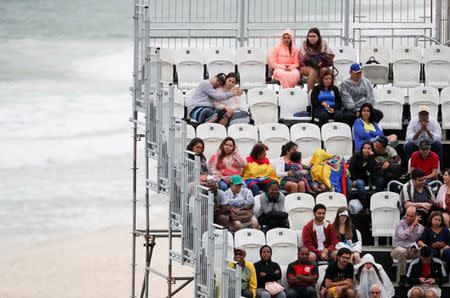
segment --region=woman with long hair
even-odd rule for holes
[[[333,223],[339,242],[336,246],[336,250],[340,248],[345,247],[349,248],[352,252],[352,260],[353,264],[357,264],[361,261],[360,254],[362,250],[362,245],[360,241],[358,241],[357,234],[356,230],[349,216],[348,208],[342,205],[337,211],[335,219]]]
[[[232,137],[226,137],[222,142],[219,147],[218,151],[213,154],[208,161],[210,174],[215,176],[218,181],[219,179],[219,189],[226,191],[230,186],[230,180],[231,176],[236,175],[241,175],[243,169],[247,163],[245,159],[242,157],[238,151],[235,141]]]
[[[278,298],[282,298],[286,297],[284,290],[281,290],[281,292],[275,295],[271,295],[266,289],[266,283],[279,282],[282,276],[281,268],[278,263],[271,261],[272,251],[271,247],[267,245],[263,245],[260,249],[260,256],[261,260],[253,264],[256,272],[257,280],[257,285],[256,296],[263,298],[269,298],[273,297]]]
[[[200,174],[200,183],[205,184],[207,179],[208,171],[207,162],[206,158],[203,153],[205,147],[204,143],[202,139],[196,137],[191,140],[186,149],[195,153],[195,155],[199,156],[200,158],[201,165]],[[190,158],[194,159],[194,156],[190,156]]]
[[[352,186],[356,187],[357,191],[358,199],[362,201],[365,201],[367,197],[367,193],[364,187],[369,184],[369,178],[378,179],[374,176],[375,172],[376,162],[374,155],[374,148],[373,144],[369,141],[365,141],[360,147],[360,151],[355,153],[349,160],[349,164],[350,178],[352,182]]]
[[[365,254],[360,263],[355,266],[355,283],[357,295],[356,297],[361,298],[371,298],[370,290],[373,284],[379,284],[381,291],[381,298],[389,298],[395,296],[395,290],[391,281],[381,265],[376,263],[373,256],[370,254]]]
[[[440,188],[436,198],[439,207],[443,209],[442,214],[443,212],[444,222],[448,228],[450,225],[449,220],[450,222],[450,215],[449,217],[450,211],[450,174],[449,169],[445,169],[443,172],[443,183]]]
[[[272,79],[279,80],[282,88],[292,88],[299,82],[300,78],[298,50],[295,46],[295,40],[294,33],[290,30],[286,30],[282,32],[279,44],[271,50],[269,61],[269,66],[273,71]]]

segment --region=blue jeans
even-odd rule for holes
[[[356,180],[352,182],[355,182],[356,184],[355,186],[357,190],[356,192],[359,200],[361,201],[365,201],[367,197],[367,194],[365,188],[365,181],[362,179],[356,179]]]
[[[311,286],[308,287],[304,286],[294,286],[287,289],[286,294],[287,297],[290,298],[304,297],[307,298],[315,298],[317,297],[315,289]]]

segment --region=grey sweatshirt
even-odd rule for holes
[[[375,101],[374,94],[372,85],[370,81],[365,78],[361,78],[360,82],[354,82],[350,77],[341,83],[340,88],[340,96],[341,94],[343,108],[357,112],[361,106],[365,103],[371,103],[374,107]]]
[[[195,107],[203,106],[201,107],[214,107],[212,100],[220,100],[218,101],[226,100],[235,95],[231,92],[226,92],[216,91],[211,83],[209,79],[207,80],[203,80],[193,92],[192,92],[190,97],[186,99],[186,105],[188,109],[188,116],[191,112]]]

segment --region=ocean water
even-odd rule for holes
[[[2,0],[0,14],[0,244],[30,243],[72,233],[98,230],[106,227],[131,223],[132,175],[132,130],[128,120],[131,115],[131,95],[128,89],[132,84],[132,1],[114,0],[86,1],[32,0],[8,1]]]

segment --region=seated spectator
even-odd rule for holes
[[[307,180],[305,177],[305,172],[301,163],[301,153],[297,151],[291,154],[291,160],[287,165],[289,170],[288,175],[281,179],[281,183],[282,187],[286,188],[286,184],[290,182],[291,187],[287,189],[294,190],[293,192],[303,192],[307,191],[310,192],[310,188]]]
[[[408,283],[412,286],[407,295],[412,298],[428,298],[441,297],[441,291],[440,286],[448,280],[446,272],[443,263],[438,259],[431,256],[432,253],[430,247],[423,247],[420,251],[420,257],[412,261],[409,267],[407,274]]]
[[[441,127],[437,120],[429,116],[430,111],[427,106],[420,106],[418,110],[418,116],[411,119],[407,126],[406,137],[406,142],[404,147],[405,151],[406,160],[409,160],[413,152],[417,151],[419,149],[419,145],[422,140],[427,140],[431,146],[431,150],[439,156],[440,164],[443,165],[443,149],[441,141],[442,137],[442,132]]]
[[[448,228],[449,226],[450,228],[449,220],[450,222],[450,215],[449,217],[450,211],[450,174],[449,169],[445,169],[443,173],[443,184],[440,188],[438,194],[436,198],[438,205],[442,210],[444,218],[444,222]]]
[[[347,123],[349,126],[353,126],[355,119],[359,117],[360,112],[359,111],[361,106],[365,103],[370,103],[373,107],[375,100],[372,84],[368,79],[362,77],[362,67],[357,63],[351,65],[350,70],[350,77],[343,81],[340,86],[340,94],[342,99],[343,109],[343,122]],[[374,122],[379,123],[383,117],[383,113],[375,108],[374,110]]]
[[[427,246],[431,248],[431,252],[433,257],[441,258],[447,265],[447,269],[450,265],[450,233],[449,229],[445,226],[442,214],[440,211],[433,211],[430,215],[428,225],[425,229],[423,233],[420,237],[417,242],[418,247],[421,248]]]
[[[203,140],[200,138],[193,138],[187,146],[186,150],[194,152],[194,153],[200,157],[201,168],[200,171],[200,183],[204,185],[206,182],[208,174],[208,168],[206,160],[206,158],[203,153],[204,151],[205,146]],[[193,159],[194,159],[194,156],[189,156]]]
[[[251,228],[259,229],[260,228],[257,220],[253,213],[254,198],[250,190],[241,186],[246,184],[243,183],[242,177],[238,175],[235,175],[230,178],[231,187],[225,192],[226,202],[229,211],[230,225],[230,229],[234,232],[242,228],[242,225],[250,225]]]
[[[257,281],[256,272],[253,264],[246,260],[245,259],[246,255],[246,251],[244,247],[235,247],[234,250],[234,260],[237,264],[237,265],[241,267],[242,272],[241,285],[241,296],[248,298],[256,298],[256,293]],[[230,267],[234,268],[235,264],[231,262]]]
[[[382,288],[380,284],[376,283],[377,284],[372,284],[370,288],[370,293],[369,297],[372,298],[381,298],[382,296]]]
[[[359,117],[355,121],[353,125],[354,138],[354,142],[355,148],[360,148],[365,141],[369,141],[374,142],[379,135],[384,135],[384,132],[374,120],[375,115],[373,106],[369,103],[365,103],[360,106],[359,112]],[[397,141],[397,136],[394,134],[387,136],[390,145],[392,144]],[[396,146],[391,145],[392,147]]]
[[[246,103],[242,101],[240,96],[242,93],[231,97],[226,100],[213,100],[214,107],[217,111],[219,118],[224,119],[220,122],[225,125],[231,125],[241,123],[249,124],[250,120],[250,115],[248,111],[248,107]],[[227,74],[225,82],[223,86],[216,89],[218,91],[225,92],[223,93],[232,92],[236,87],[236,74],[232,72]]]
[[[351,257],[351,251],[347,248],[341,248],[337,253],[337,258],[327,267],[325,275],[324,280],[321,287],[321,297],[325,297],[329,298],[338,297],[355,298],[355,292],[353,284],[354,268],[352,264],[349,261]]]
[[[430,150],[431,146],[428,140],[422,140],[419,144],[419,151],[414,152],[411,156],[410,165],[410,173],[416,168],[423,170],[425,174],[425,179],[429,182],[438,178],[439,164],[439,159],[438,155]]]
[[[234,96],[242,94],[239,88],[235,88],[228,92],[223,93],[215,90],[215,88],[222,87],[225,83],[226,74],[220,73],[213,78],[202,81],[192,93],[190,97],[186,99],[186,105],[188,109],[188,114],[190,118],[200,123],[214,123],[220,120],[216,109],[214,108],[212,100],[226,100]],[[225,125],[228,121],[228,119],[223,119],[227,121],[221,124]]]
[[[285,196],[280,190],[278,182],[274,180],[268,182],[266,191],[261,194],[260,197],[261,206],[260,210],[260,214],[256,215],[260,224],[265,227],[264,230],[267,231],[274,228],[280,227],[285,228],[289,228],[288,219],[288,213],[285,212]]]
[[[272,251],[271,247],[267,245],[263,245],[260,249],[260,254],[261,260],[253,264],[256,272],[257,284],[256,297],[265,298],[285,298],[286,296],[283,287],[279,284],[273,287],[273,283],[278,283],[282,276],[281,269],[278,263],[271,261]],[[269,291],[266,290],[266,286],[274,288],[277,287],[279,288],[280,292],[272,296]]]
[[[245,166],[247,162],[240,154],[237,147],[234,139],[230,137],[226,137],[219,146],[219,150],[212,155],[209,160],[209,173],[215,177],[219,182],[219,188],[224,191],[228,189],[230,185],[230,180],[231,176],[236,175],[241,175],[242,171]]]
[[[361,261],[360,254],[362,250],[362,243],[358,240],[355,226],[353,225],[350,217],[349,216],[348,207],[343,206],[338,208],[335,219],[333,223],[334,228],[336,232],[338,240],[339,241],[336,246],[336,249],[339,249],[343,247],[346,247],[352,251],[351,261],[353,264],[357,264]]]
[[[286,292],[286,296],[289,298],[303,297],[308,298],[316,298],[317,296],[315,289],[315,285],[319,277],[318,268],[316,264],[310,261],[310,250],[305,246],[303,246],[298,249],[298,253],[297,260],[289,264],[287,270],[286,274],[289,287]]]
[[[406,278],[406,261],[417,258],[419,254],[418,248],[416,242],[422,234],[425,228],[420,223],[420,217],[417,213],[416,207],[411,206],[407,208],[405,216],[395,226],[395,230],[393,240],[393,249],[391,252],[391,257],[397,261],[400,277],[399,286],[405,286]]]
[[[376,284],[379,286],[378,290],[381,295],[377,297],[388,298],[395,296],[395,290],[392,283],[389,278],[385,271],[381,265],[376,263],[373,256],[370,254],[365,254],[361,261],[361,263],[354,267],[356,271],[355,276],[355,289],[357,293],[357,298],[367,298],[371,297],[373,290],[370,286]]]
[[[319,84],[312,89],[311,96],[312,113],[312,117],[319,120],[319,127],[326,123],[328,123],[330,119],[334,120],[338,122],[342,122],[342,101],[339,90],[334,84],[334,77],[330,69],[325,69],[322,73],[320,77]]]
[[[380,178],[375,176],[374,177],[376,163],[373,150],[373,145],[370,141],[366,141],[360,146],[360,151],[356,153],[350,158],[349,163],[350,178],[352,182],[352,186],[356,187],[358,199],[364,201],[367,199],[366,185],[370,185],[369,182],[370,177],[376,186],[375,180]],[[385,180],[381,178],[382,180],[378,185],[383,185]]]
[[[280,43],[271,50],[269,60],[269,66],[273,71],[272,79],[278,80],[283,88],[292,88],[297,85],[300,79],[299,65],[298,54],[298,50],[295,46],[295,38],[294,33],[290,30],[286,30],[282,32]]]
[[[374,175],[378,179],[375,179],[374,184],[376,187],[377,191],[383,191],[388,182],[392,180],[397,180],[402,174],[401,160],[395,149],[388,145],[388,139],[384,136],[380,136],[376,138],[374,145],[374,151],[375,155],[376,167]]]
[[[336,232],[333,225],[329,221],[325,221],[326,207],[322,204],[316,204],[313,209],[313,214],[314,218],[307,223],[303,228],[302,233],[303,244],[310,250],[310,262],[322,261],[330,261],[335,255],[335,246],[338,242]],[[298,229],[301,227],[290,227],[294,229]]]
[[[299,52],[299,60],[303,60],[304,64],[303,70],[302,74],[307,76],[307,88],[308,92],[313,88],[320,74],[331,66],[333,65],[334,54],[327,44],[326,41],[321,38],[320,32],[318,28],[311,28],[308,32],[306,40],[303,42]]]
[[[227,229],[229,228],[229,215],[228,208],[226,202],[226,198],[225,194],[222,190],[218,189],[216,181],[210,179],[210,180],[207,181],[206,185],[214,195],[214,223],[218,224],[222,226]]]
[[[271,180],[279,181],[279,180],[275,173],[275,170],[270,163],[266,156],[267,146],[261,143],[257,143],[253,148],[251,153],[247,158],[247,164],[243,170],[243,177],[247,186],[252,192],[254,196],[259,194],[260,190],[265,191],[267,183]]]
[[[434,210],[438,210],[437,202],[435,198],[434,194],[429,186],[425,184],[425,173],[420,169],[415,169],[411,174],[411,180],[404,184],[400,193],[400,206],[403,207],[403,210],[411,206],[416,207],[418,213],[421,217],[421,223],[423,224],[427,222],[429,213]]]

